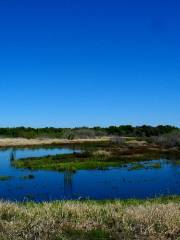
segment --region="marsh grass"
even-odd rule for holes
[[[151,169],[161,169],[162,166],[160,162],[152,163],[147,163],[149,162],[143,163],[143,162],[141,163],[132,163],[128,168],[129,171],[135,170],[148,169],[146,170]]]
[[[0,181],[7,181],[12,179],[12,176],[0,176]]]
[[[161,163],[154,163],[152,165],[151,163],[148,167],[150,168],[159,169],[162,167]]]
[[[144,169],[147,167],[143,164],[139,163],[134,163],[136,164],[132,164],[128,169],[129,171],[136,170]]]
[[[70,240],[74,239],[78,240],[107,239],[112,239],[116,240],[125,239],[129,240],[134,239],[177,239],[180,235],[180,197],[172,197],[170,198],[160,198],[152,200],[138,200],[110,201],[67,201],[36,204],[37,203],[31,202],[22,204],[18,203],[0,202],[0,239],[5,240],[25,240],[40,240],[59,239]]]
[[[34,170],[37,169],[49,170],[66,171],[64,170],[74,171],[82,169],[102,169],[107,168],[110,166],[118,166],[122,163],[115,160],[105,157],[101,155],[95,156],[87,152],[85,153],[78,154],[80,153],[78,153],[61,155],[52,156],[48,156],[39,158],[33,158],[21,159],[17,160],[12,163],[14,167],[21,168],[26,168]]]
[[[69,171],[85,170],[96,169],[107,169],[110,167],[121,167],[128,163],[137,162],[136,166],[134,165],[131,170],[136,170],[148,167],[142,166],[141,161],[144,161],[156,159],[168,159],[168,157],[173,158],[180,158],[180,152],[174,151],[175,150],[163,149],[146,144],[142,144],[142,141],[136,141],[132,144],[128,144],[127,140],[121,144],[111,141],[104,141],[77,143],[70,145],[74,150],[79,148],[82,152],[81,153],[67,154],[61,154],[54,156],[49,156],[30,158],[21,159],[15,160],[10,163],[17,168],[24,168],[34,170],[42,169],[43,170]],[[159,164],[155,164],[148,168],[156,168],[157,169],[161,167]]]
[[[138,162],[145,160],[152,160],[156,158],[160,158],[159,153],[137,153],[128,155],[124,154],[115,153],[105,150],[97,150],[95,151],[85,151],[81,153],[67,154],[61,155],[40,157],[20,159],[13,161],[12,165],[17,168],[24,168],[34,170],[42,169],[43,170],[69,171],[97,169],[106,169],[110,167],[121,167],[127,163]],[[139,169],[140,163],[138,163],[138,167]]]

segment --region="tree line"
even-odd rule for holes
[[[93,138],[107,136],[115,136],[138,137],[144,137],[159,136],[165,134],[170,133],[176,130],[179,130],[179,128],[173,126],[167,125],[160,125],[155,127],[146,125],[141,126],[121,125],[119,126],[112,126],[104,128],[100,127],[96,127],[90,128],[86,127],[74,128],[56,128],[52,127],[38,128],[25,127],[5,128],[0,128],[0,137],[6,137],[15,138],[19,137],[28,138],[63,138],[67,139],[84,138]]]

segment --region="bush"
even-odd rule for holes
[[[171,133],[155,137],[152,137],[151,140],[153,143],[166,147],[180,147],[180,131],[174,131]]]
[[[96,138],[96,134],[94,130],[93,129],[85,128],[81,128],[77,129],[74,129],[73,131],[75,138],[80,139],[92,138],[90,139],[95,138]]]

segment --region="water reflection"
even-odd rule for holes
[[[71,171],[65,171],[64,174],[64,197],[68,199],[71,198],[72,198],[73,194],[73,172]]]
[[[77,149],[57,148],[58,147],[49,149],[45,148],[33,149],[22,149],[10,148],[0,150],[0,176],[5,177],[11,177],[4,181],[0,181],[0,199],[15,201],[23,201],[26,199],[32,199],[38,202],[65,199],[88,199],[117,199],[134,198],[144,198],[170,194],[180,194],[180,165],[176,161],[164,159],[159,159],[152,161],[147,161],[143,164],[148,164],[152,165],[159,162],[162,168],[148,168],[136,169],[129,171],[128,167],[116,168],[112,168],[108,171],[92,170],[87,170],[77,171],[76,173],[69,171],[63,172],[23,169],[13,168],[13,160],[26,157],[36,157],[50,155],[73,153]]]
[[[10,153],[10,157],[9,157],[11,164],[16,158],[16,150],[12,148],[11,152]]]

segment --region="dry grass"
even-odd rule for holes
[[[95,143],[99,141],[100,142],[105,142],[109,141],[109,138],[107,137],[101,137],[103,138],[87,139],[77,139],[73,140],[61,139],[50,139],[46,138],[38,139],[34,139],[16,138],[0,138],[0,147],[16,147],[21,146],[19,147],[28,146],[33,146],[50,145],[56,145],[73,144],[90,143]]]
[[[99,157],[108,158],[112,156],[112,153],[110,151],[104,150],[96,150],[98,151],[94,151],[93,154],[94,156]]]
[[[0,202],[0,239],[5,240],[22,240],[26,239],[31,240],[47,240],[51,239],[58,240],[81,239],[85,240],[90,239],[115,239],[119,240],[124,239],[153,239],[163,240],[166,239],[179,239],[180,235],[180,204],[178,201],[174,202],[161,203],[157,202],[132,203],[126,204],[120,201],[109,202],[101,203],[88,201],[86,202],[74,202],[69,201],[65,202],[58,202],[38,204],[30,203],[24,205],[20,204],[4,202]]]

